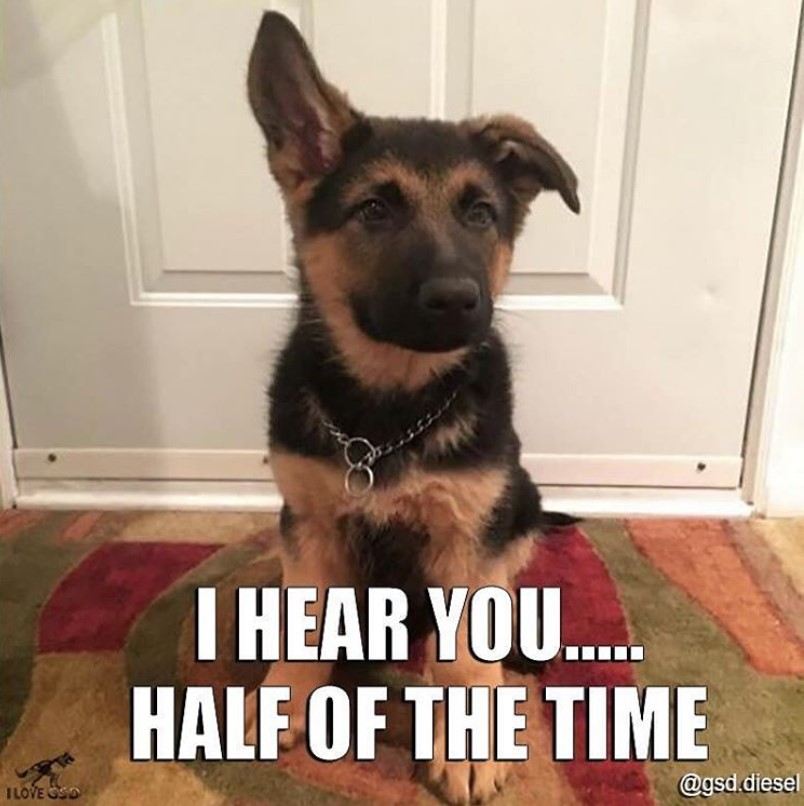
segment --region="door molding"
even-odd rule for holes
[[[6,373],[4,357],[0,350],[0,508],[7,509],[14,506],[17,494],[17,482],[13,460],[14,443],[13,428],[6,379]]]
[[[63,480],[82,481],[97,480],[233,482],[272,482],[272,475],[266,452],[257,450],[74,449],[23,449],[15,451],[15,461],[19,480]],[[741,456],[711,455],[665,455],[545,454],[525,453],[521,463],[537,483],[563,487],[597,487],[599,479],[606,478],[608,487],[644,489],[676,488],[738,490],[742,461]]]
[[[768,516],[804,515],[804,382],[796,379],[804,377],[804,227],[804,55],[804,6],[800,20],[798,43],[784,151],[781,168],[775,221],[771,245],[745,440],[745,467],[742,486],[744,499],[755,506],[757,513]]]
[[[283,502],[273,482],[254,482],[98,480],[21,480],[17,506],[30,509],[153,510],[221,510],[278,512]],[[585,517],[658,516],[670,517],[745,518],[752,514],[751,507],[743,501],[738,489],[723,490],[668,488],[602,487],[559,487],[541,486],[544,507],[549,510],[570,512]]]

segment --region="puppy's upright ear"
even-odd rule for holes
[[[530,203],[541,190],[558,191],[566,204],[575,213],[580,213],[580,202],[577,194],[578,180],[572,169],[556,149],[525,120],[514,116],[496,116],[469,120],[464,124],[495,165],[497,170],[515,198],[522,220]]]
[[[269,161],[272,171],[283,190],[291,193],[305,182],[319,179],[336,167],[342,155],[341,138],[360,118],[342,93],[324,80],[308,47],[298,31],[287,18],[277,12],[267,12],[263,16],[251,54],[248,72],[248,97],[255,116],[267,140]]]

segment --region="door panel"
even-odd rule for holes
[[[751,0],[667,1],[409,0],[373,4],[368,36],[365,4],[356,0],[283,0],[272,5],[295,19],[311,42],[327,77],[345,88],[356,105],[374,113],[458,117],[511,110],[532,120],[576,168],[581,181],[582,215],[575,217],[552,195],[538,198],[518,250],[508,294],[500,303],[499,322],[512,347],[517,382],[517,421],[530,467],[541,483],[735,487],[739,482],[743,432],[800,8],[798,0],[759,4]],[[2,322],[21,477],[263,478],[264,384],[292,312],[291,258],[279,198],[267,172],[260,135],[248,112],[244,86],[247,57],[263,3],[165,0],[126,0],[70,37],[57,41],[26,1],[9,7],[11,62],[27,68],[8,74],[1,88],[0,235]]]

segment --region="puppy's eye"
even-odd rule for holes
[[[356,218],[362,222],[367,224],[378,223],[385,221],[390,218],[391,212],[389,207],[381,198],[373,197],[361,203],[357,208],[355,212]]]
[[[482,201],[475,201],[467,210],[464,216],[465,223],[474,228],[485,229],[491,226],[496,220],[496,212],[494,208],[490,203]]]

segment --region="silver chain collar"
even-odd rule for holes
[[[326,418],[322,418],[322,424],[343,449],[343,455],[347,468],[344,480],[344,490],[352,497],[362,497],[372,490],[375,480],[373,468],[378,460],[398,450],[412,441],[426,430],[445,413],[455,400],[458,391],[456,388],[439,407],[420,418],[397,438],[377,446],[364,437],[351,437]]]

